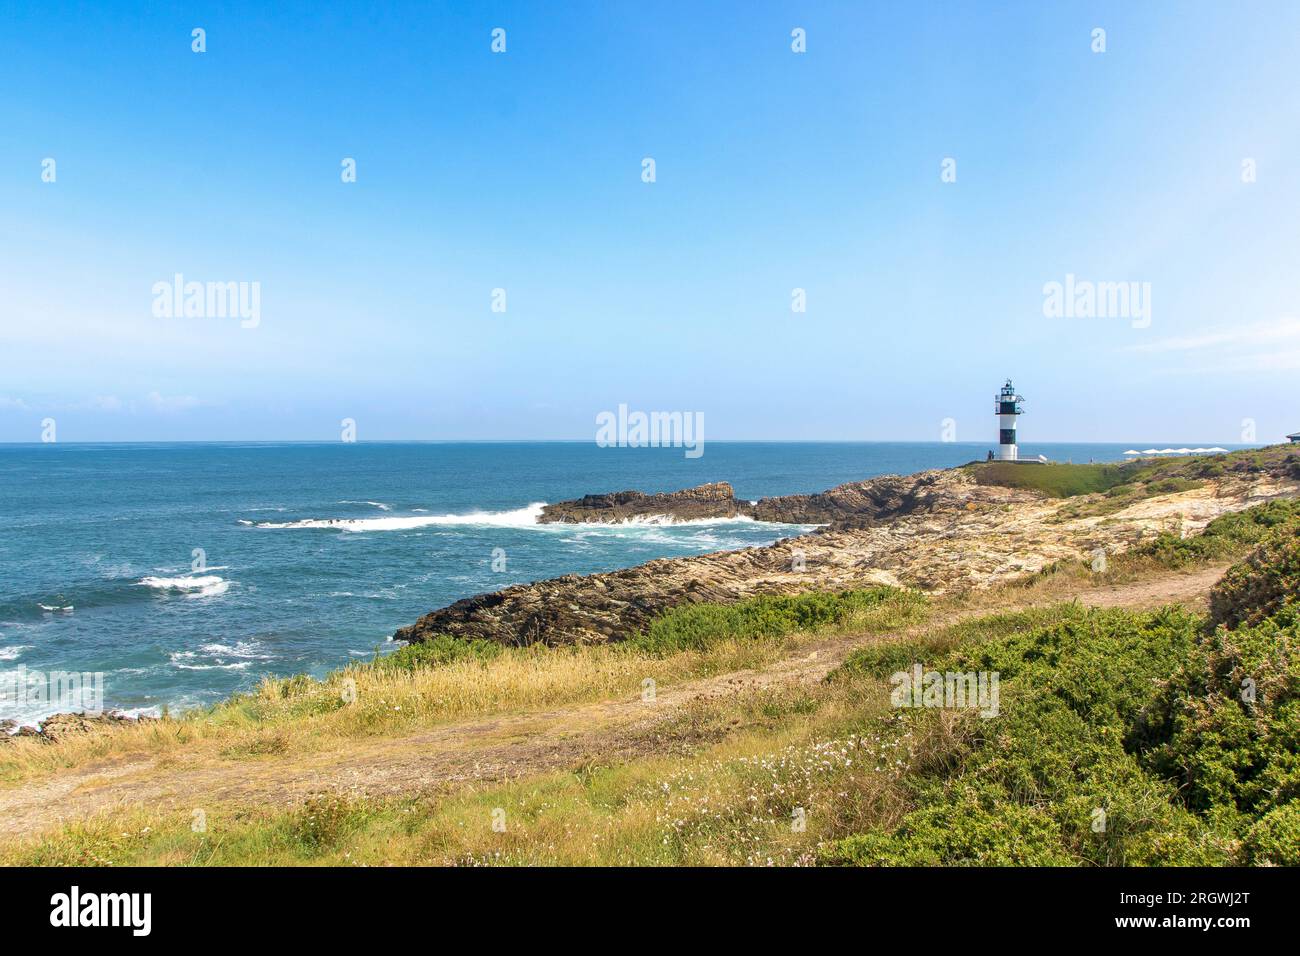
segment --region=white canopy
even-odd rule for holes
[[[1216,447],[1178,448],[1169,448],[1159,449],[1151,448],[1141,451],[1131,449],[1124,452],[1125,455],[1176,455],[1199,454],[1226,453],[1227,449],[1215,446]]]

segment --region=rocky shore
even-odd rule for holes
[[[0,721],[0,746],[16,738],[30,737],[52,742],[68,737],[105,731],[119,725],[151,721],[158,718],[143,716],[135,717],[116,711],[111,710],[100,713],[59,713],[46,718],[38,728],[17,725],[12,721]]]
[[[836,528],[865,527],[876,521],[953,504],[942,477],[947,471],[931,471],[912,476],[885,476],[870,480],[845,484],[817,494],[770,497],[755,502],[737,499],[729,482],[713,482],[675,492],[648,495],[634,490],[588,495],[576,500],[546,505],[538,521],[542,523],[615,523],[631,521],[684,521],[741,517],[775,523],[824,525]]]
[[[616,523],[640,520],[683,521],[735,517],[748,514],[752,507],[749,502],[738,501],[730,484],[726,482],[715,482],[672,493],[647,495],[633,490],[604,494],[591,494],[580,499],[544,506],[539,523]]]
[[[754,504],[736,500],[728,483],[717,483],[662,496],[623,492],[549,506],[542,521],[620,521],[651,515],[682,519],[744,515],[760,520],[824,525],[816,531],[762,547],[655,561],[624,570],[587,576],[569,575],[470,597],[430,613],[393,635],[397,640],[422,641],[440,634],[520,645],[538,642],[552,645],[623,640],[643,629],[653,617],[677,605],[699,602],[731,602],[758,595],[846,589],[882,584],[916,587],[935,592],[986,587],[1039,570],[1056,561],[1094,555],[1100,549],[1115,555],[1162,531],[1193,533],[1217,516],[1273,498],[1300,494],[1300,481],[1286,469],[1229,471],[1186,490],[1149,496],[1119,510],[1091,517],[1063,516],[1062,505],[1080,498],[1049,498],[1040,492],[979,483],[970,469],[949,469],[849,483],[818,494],[770,498]]]

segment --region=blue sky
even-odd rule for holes
[[[955,419],[958,440],[985,441],[996,432],[990,397],[1008,374],[1028,400],[1021,440],[1238,442],[1247,418],[1263,443],[1300,428],[1300,268],[1300,6],[1293,3],[608,3],[419,3],[372,14],[365,4],[108,4],[4,3],[0,16],[0,441],[38,441],[43,417],[55,418],[60,440],[334,439],[350,417],[361,439],[592,439],[597,413],[618,408],[704,412],[708,439],[940,439],[943,419]],[[262,312],[256,329],[224,317],[155,317],[151,287],[179,272],[188,280],[259,282]],[[1045,317],[1043,285],[1070,276],[1091,282],[1150,283],[1150,320]],[[343,158],[356,158],[357,183],[339,181]],[[192,28],[206,29],[207,52],[191,52]],[[807,312],[791,312],[792,289],[806,289]],[[793,28],[806,30],[807,53],[791,52]],[[506,29],[506,53],[490,51],[494,27]],[[656,160],[656,182],[642,182],[642,158]],[[492,289],[506,289],[506,312],[492,312]],[[956,159],[956,182],[940,181],[944,159]],[[1106,29],[1106,52],[1092,52],[1094,28]],[[42,182],[43,159],[56,160],[56,182]],[[1257,181],[1242,182],[1244,159],[1254,160]]]

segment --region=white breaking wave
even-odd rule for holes
[[[30,645],[15,646],[0,648],[0,661],[10,661],[14,660],[25,650],[30,649]]]
[[[136,708],[115,709],[114,712],[127,718],[137,720],[142,717],[148,717],[157,718],[161,717],[161,710],[160,706],[147,706]]]
[[[284,522],[255,522],[239,518],[239,524],[265,529],[332,529],[351,532],[406,530],[434,526],[486,526],[520,528],[537,528],[557,531],[576,528],[694,527],[767,524],[778,525],[773,522],[760,522],[748,515],[694,519],[678,519],[669,514],[637,515],[615,522],[559,522],[543,524],[539,521],[546,502],[534,502],[523,508],[499,512],[478,511],[462,514],[431,515],[427,513],[369,518],[315,518]],[[816,525],[781,525],[785,527],[812,528]]]
[[[349,504],[364,504],[372,506],[384,511],[391,511],[391,506],[385,503],[375,501],[365,500],[360,501],[354,500],[343,500],[338,503]]]
[[[249,668],[254,661],[264,661],[272,659],[272,655],[266,653],[263,645],[255,641],[237,641],[233,644],[209,643],[201,645],[195,650],[174,652],[169,655],[170,662],[176,669],[197,671],[212,670],[243,670]]]
[[[58,612],[69,613],[73,611],[75,606],[71,605],[61,606],[53,606],[42,604],[38,604],[42,611],[49,612]]]
[[[244,661],[226,664],[185,664],[173,661],[173,666],[179,669],[186,670],[200,671],[213,670],[243,670],[248,668],[252,662],[248,661]]]
[[[139,580],[138,585],[166,591],[177,591],[191,597],[204,597],[224,594],[229,588],[230,582],[217,575],[194,575],[192,576],[170,577],[149,576]]]
[[[370,518],[344,518],[310,519],[286,522],[257,522],[254,527],[268,529],[333,529],[351,532],[406,530],[423,527],[456,525],[467,526],[535,527],[546,503],[537,501],[524,508],[502,512],[475,512],[464,514],[394,516]]]
[[[272,656],[263,652],[262,645],[255,641],[238,641],[233,645],[214,643],[201,645],[198,651],[218,657],[228,656],[230,657],[267,660]]]

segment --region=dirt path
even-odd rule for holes
[[[218,805],[283,806],[326,791],[373,796],[449,791],[469,781],[494,781],[660,752],[670,743],[653,731],[696,700],[737,695],[766,687],[821,681],[856,647],[868,641],[888,638],[848,635],[809,643],[762,671],[744,670],[662,688],[652,704],[637,697],[459,722],[399,737],[356,740],[330,751],[259,760],[189,761],[183,755],[164,758],[128,758],[56,773],[43,781],[0,791],[0,836],[29,836],[60,824],[110,811],[142,806],[185,811]],[[1176,602],[1199,606],[1224,567],[1217,566],[1186,573],[1168,573],[1131,583],[1081,591],[1075,596],[1084,604],[1100,607],[1152,607]],[[975,607],[923,626],[932,627],[990,613],[990,607]],[[1056,595],[1049,600],[1022,602],[1018,608],[1060,601]]]

